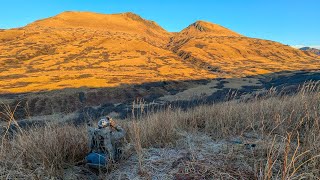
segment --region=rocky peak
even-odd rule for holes
[[[181,34],[189,35],[193,35],[208,34],[216,36],[236,36],[238,37],[243,35],[241,35],[224,27],[219,25],[204,21],[196,21],[183,30],[182,29]]]
[[[205,32],[209,30],[208,26],[207,28],[206,26],[206,22],[202,21],[196,21],[196,22],[190,25],[189,28],[191,26],[195,28],[199,31],[201,32]]]

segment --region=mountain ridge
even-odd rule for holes
[[[99,13],[87,11],[65,11],[56,15],[46,18],[40,19],[30,23],[22,27],[29,27],[27,26],[37,25],[42,22],[53,19],[61,19],[71,17],[70,15],[76,16],[75,15],[103,16],[124,16],[132,19],[133,20],[139,21],[143,21],[149,24],[158,26],[159,27],[165,31],[169,33],[178,33],[192,26],[199,26],[201,29],[200,25],[218,26],[226,29],[228,29],[224,27],[217,24],[212,23],[204,20],[198,20],[194,22],[190,23],[190,25],[178,32],[172,32],[165,29],[158,24],[154,21],[152,20],[148,20],[135,13],[131,12],[116,13],[110,14]],[[16,28],[4,29],[1,30],[9,30],[23,28],[21,27],[17,27]]]
[[[320,55],[320,49],[308,47],[303,47],[298,49],[300,49],[300,50],[313,53],[319,55]]]
[[[187,34],[195,35],[195,34],[200,32],[213,34],[216,36],[235,36],[239,37],[243,36],[226,28],[222,26],[210,22],[202,21],[204,20],[199,20],[191,24],[187,27],[178,33]]]
[[[285,70],[314,69],[320,68],[319,57],[308,52],[304,52],[276,42],[247,37],[219,25],[203,21],[196,21],[180,32],[174,33],[168,32],[156,23],[145,19],[133,13],[105,14],[86,12],[65,12],[55,16],[37,21],[21,28],[0,31],[0,51],[4,53],[0,57],[0,93],[17,93],[35,91],[43,91],[68,88],[88,87],[92,88],[105,87],[113,87],[125,84],[153,82],[173,80],[177,81],[219,78],[230,78],[276,72]]]

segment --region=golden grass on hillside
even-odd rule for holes
[[[250,153],[243,155],[243,150],[239,149],[208,155],[207,162],[193,159],[184,162],[186,171],[179,171],[179,176],[200,177],[214,177],[218,174],[227,179],[241,178],[266,179],[317,179],[320,175],[319,169],[320,165],[320,91],[317,83],[312,85],[305,85],[300,92],[292,96],[281,96],[271,93],[264,97],[256,98],[246,102],[237,100],[230,101],[212,105],[203,105],[184,111],[178,108],[171,107],[156,113],[149,113],[121,122],[127,131],[127,139],[129,143],[133,144],[140,158],[139,162],[142,168],[144,161],[143,150],[152,147],[181,147],[176,143],[185,138],[183,134],[204,134],[215,140],[221,140],[236,137],[243,137],[253,133],[259,141],[256,148]],[[12,139],[2,137],[0,160],[1,164],[1,178],[8,178],[21,177],[26,178],[63,177],[63,168],[73,166],[84,157],[87,151],[87,139],[85,126],[75,127],[71,125],[60,126],[54,125],[49,125],[44,128],[38,128],[19,133]],[[209,163],[211,161],[219,161],[224,161],[223,166],[217,167]],[[247,165],[238,169],[233,169],[239,160]],[[199,168],[188,170],[191,166]]]
[[[228,29],[212,23],[200,21],[194,23],[179,33],[169,33],[155,23],[144,19],[137,15],[130,13],[108,15],[85,12],[66,12],[53,17],[37,21],[21,28],[5,30],[0,32],[0,94],[33,92],[71,88],[87,87],[91,88],[114,87],[123,84],[137,84],[149,82],[194,80],[205,79],[239,77],[277,72],[287,70],[294,71],[304,69],[320,69],[319,56],[312,53],[304,52],[276,42],[242,36]]]

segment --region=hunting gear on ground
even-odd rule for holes
[[[125,137],[125,132],[123,128],[115,123],[110,117],[102,118],[98,123],[98,129],[90,126],[88,127],[89,143],[90,152],[86,158],[87,164],[92,167],[97,167],[99,168],[107,166],[109,161],[115,161],[119,160],[121,153],[121,144],[120,140]]]

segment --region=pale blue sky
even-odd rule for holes
[[[169,31],[179,31],[187,26],[197,20],[204,20],[219,24],[247,36],[272,40],[291,45],[307,45],[320,46],[320,38],[319,34],[320,30],[320,9],[320,0],[220,0],[1,0],[0,15],[0,28],[4,29],[24,26],[36,20],[56,15],[64,11],[89,11],[110,14],[110,13],[133,12],[138,14],[147,19],[153,20]]]

